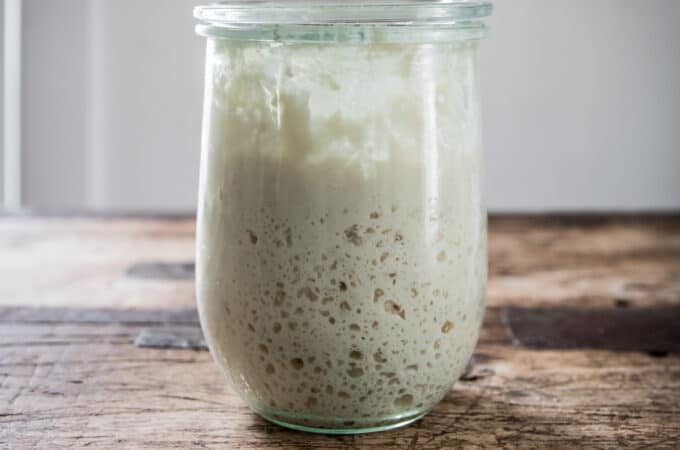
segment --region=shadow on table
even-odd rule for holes
[[[506,446],[515,447],[538,446],[542,447],[556,444],[577,447],[590,442],[585,434],[569,436],[561,425],[568,424],[571,429],[574,423],[556,410],[546,415],[544,407],[534,409],[535,414],[526,406],[526,402],[514,403],[519,398],[525,400],[533,394],[516,391],[505,393],[494,392],[493,388],[481,386],[473,389],[454,389],[424,418],[409,426],[395,430],[368,434],[340,436],[312,434],[286,429],[268,422],[252,413],[252,421],[243,432],[254,440],[248,443],[256,448],[327,449],[365,448],[372,449],[436,449],[470,447],[493,447]]]

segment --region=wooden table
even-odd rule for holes
[[[625,447],[678,448],[680,437],[680,215],[656,216],[494,216],[490,222],[490,273],[487,316],[472,368],[433,412],[412,426],[394,431],[358,436],[332,437],[285,430],[255,417],[226,385],[205,350],[139,348],[133,344],[141,331],[189,336],[198,333],[191,274],[194,222],[187,219],[1,217],[0,227],[0,448],[120,447],[131,448],[313,448],[421,449],[494,447],[525,448]]]

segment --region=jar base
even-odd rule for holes
[[[382,417],[372,421],[364,426],[360,424],[356,427],[345,423],[341,426],[335,427],[315,426],[299,423],[299,417],[294,417],[286,418],[284,414],[279,413],[275,416],[259,412],[257,413],[266,420],[280,426],[298,431],[320,434],[337,435],[347,435],[371,433],[390,430],[406,426],[420,419],[428,413],[428,410],[416,412],[405,414],[398,414],[393,417]],[[339,425],[341,421],[333,419],[333,423],[337,421]]]

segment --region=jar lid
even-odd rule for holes
[[[343,24],[406,25],[414,24],[437,25],[451,25],[473,21],[491,15],[492,7],[491,2],[481,1],[453,0],[341,0],[286,0],[231,0],[203,6],[199,6],[194,9],[194,17],[207,24],[219,27],[238,28],[261,25],[320,25]]]

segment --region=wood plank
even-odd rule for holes
[[[0,441],[11,448],[66,447],[193,448],[199,447],[240,448],[347,448],[386,449],[409,448],[436,449],[466,446],[547,447],[606,447],[651,445],[657,448],[673,448],[680,433],[680,356],[673,354],[661,359],[637,352],[575,351],[538,351],[510,346],[490,337],[496,333],[486,330],[477,350],[475,367],[430,414],[413,426],[391,432],[349,437],[317,436],[285,430],[260,420],[229,390],[207,352],[135,348],[132,341],[142,327],[150,326],[145,312],[138,320],[119,320],[109,324],[82,322],[51,323],[26,321],[3,322],[0,331]]]
[[[189,261],[193,259],[195,226],[193,220],[118,219],[56,218],[38,218],[8,217],[0,219],[0,305],[92,307],[137,308],[191,307],[195,304],[193,283],[189,280],[151,280],[128,277],[125,272],[135,264],[148,261]]]
[[[480,338],[482,343],[514,344],[537,349],[597,349],[647,352],[652,353],[680,352],[680,307],[638,308],[629,309],[626,305],[624,309],[590,309],[557,307],[545,308],[489,307],[485,315],[484,324]],[[129,326],[145,327],[137,338],[137,346],[148,347],[206,349],[201,335],[198,314],[195,308],[142,310],[115,309],[26,308],[18,307],[0,307],[0,323],[53,324],[114,324]]]
[[[489,226],[490,276],[488,291],[489,305],[544,306],[565,302],[571,305],[595,307],[609,307],[622,300],[633,306],[671,305],[680,303],[680,214],[645,216],[491,216]],[[195,224],[192,220],[175,220],[119,218],[50,218],[9,216],[0,218],[0,273],[4,274],[0,288],[0,305],[110,307],[186,307],[194,305],[194,287],[189,277],[172,280],[131,277],[128,271],[140,263],[183,264],[193,260]]]
[[[561,303],[573,306],[607,308],[622,300],[634,307],[680,304],[680,214],[662,216],[602,215],[509,216],[491,217],[489,228],[489,251],[490,273],[488,300],[493,305],[512,305],[521,307],[550,306]]]

